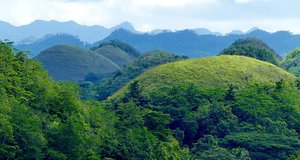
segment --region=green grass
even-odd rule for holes
[[[36,59],[42,63],[44,69],[48,71],[49,75],[56,80],[65,80],[76,81],[83,80],[86,74],[91,72],[98,73],[110,73],[118,69],[120,67],[109,59],[103,56],[92,51],[69,45],[58,45],[53,47],[52,47],[41,52],[36,58]]]
[[[115,47],[111,45],[106,45],[104,46],[99,48],[95,50],[95,52],[106,57],[114,62],[120,66],[122,66],[132,62],[138,58],[133,56],[132,56],[128,54],[128,53],[117,47]]]
[[[145,93],[154,92],[165,87],[170,87],[182,84],[195,84],[202,87],[207,88],[213,88],[228,87],[229,84],[233,84],[241,86],[245,86],[248,84],[258,83],[271,84],[276,82],[282,79],[292,83],[296,77],[279,68],[272,64],[247,57],[243,56],[233,56],[225,55],[223,56],[219,56],[195,59],[188,60],[171,63],[162,65],[149,70],[138,77],[135,80],[139,81],[139,83],[144,94]],[[111,97],[114,97],[124,93],[128,86],[128,84],[114,95]]]

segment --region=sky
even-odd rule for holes
[[[253,27],[258,27],[267,31],[274,32],[280,30],[286,30],[295,33],[300,33],[300,0],[0,0],[0,20],[5,21],[18,26],[28,24],[38,19],[45,20],[49,20],[68,21],[72,20],[80,24],[89,25],[101,25],[109,28],[122,22],[127,21],[134,25],[135,28],[140,31],[149,31],[155,29],[167,29],[174,30],[198,28],[207,28],[211,30],[223,33],[227,33],[233,30],[239,30],[246,31]]]

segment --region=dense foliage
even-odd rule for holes
[[[247,38],[245,39],[240,39],[236,41],[229,47],[223,50],[220,54],[221,55],[239,55],[246,56],[254,58],[272,63],[276,65],[278,65],[281,58],[280,56],[276,54],[274,50],[270,48],[267,44],[260,40],[256,38]]]
[[[281,63],[282,67],[291,73],[295,74],[296,76],[300,76],[300,48],[296,48],[296,49],[288,53],[287,55]]]
[[[185,57],[179,56],[162,51],[158,50],[154,50],[145,53],[140,56],[138,60],[130,64],[126,65],[109,76],[105,78],[101,77],[101,75],[93,74],[88,74],[85,79],[88,80],[80,83],[81,91],[81,95],[83,99],[90,99],[105,100],[106,98],[114,93],[124,86],[129,82],[147,70],[158,65],[177,61],[182,60],[187,58]]]
[[[113,126],[115,119],[112,113],[105,111],[98,103],[82,103],[77,97],[76,85],[69,83],[63,83],[59,84],[50,79],[47,74],[36,61],[28,59],[23,52],[15,52],[5,43],[1,42],[0,47],[0,105],[1,109],[0,116],[0,143],[0,159],[77,159],[85,157],[90,157],[99,158],[105,151],[105,146],[110,144],[106,142],[115,132]]]
[[[69,82],[54,82],[35,60],[28,59],[23,52],[13,50],[10,43],[0,42],[0,159],[91,159],[95,160],[102,159],[207,159],[232,160],[239,159],[244,160],[255,159],[260,160],[285,159],[296,160],[299,156],[300,140],[299,136],[300,132],[300,90],[299,83],[294,76],[268,63],[241,56],[222,56],[176,62],[160,66],[147,71],[141,75],[107,101],[79,101],[78,88],[76,84]],[[160,56],[167,56],[164,54],[153,54]]]
[[[59,84],[50,79],[47,74],[36,61],[28,59],[23,52],[14,51],[7,43],[0,42],[0,49],[0,139],[0,159],[94,159],[165,159],[189,159],[188,149],[181,148],[177,140],[173,138],[171,130],[162,128],[170,121],[169,116],[161,113],[141,108],[134,96],[129,95],[126,101],[119,105],[118,109],[114,109],[112,105],[95,102],[83,102],[79,100],[76,85],[68,82],[60,83]],[[153,129],[144,125],[153,119],[157,119],[156,123],[160,123],[161,127]]]
[[[300,146],[300,141],[299,136],[300,130],[299,126],[300,120],[300,101],[299,96],[300,92],[297,81],[293,76],[270,64],[244,57],[230,56],[222,56],[195,60],[183,61],[165,65],[153,69],[139,76],[136,80],[113,96],[110,101],[127,101],[126,96],[131,95],[137,99],[136,103],[152,111],[161,112],[170,116],[171,122],[166,126],[173,131],[173,135],[179,142],[181,146],[188,146],[192,159],[283,159],[290,157],[295,157]],[[247,67],[248,73],[244,73],[248,78],[243,79],[243,67]],[[277,74],[269,75],[263,71],[268,71]],[[205,71],[200,69],[201,65],[205,66]],[[156,126],[156,123],[151,123],[151,126]],[[219,66],[213,66],[217,62]],[[218,75],[210,75],[215,72]],[[207,79],[209,83],[205,82]]]

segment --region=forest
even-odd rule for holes
[[[16,50],[11,42],[0,42],[0,51],[0,159],[87,159],[91,160],[104,159],[198,159],[243,160],[288,159],[292,160],[300,158],[300,105],[300,80],[295,76],[272,64],[251,58],[240,56],[224,55],[188,60],[184,57],[172,57],[170,62],[156,60],[157,64],[163,64],[143,72],[147,67],[145,58],[138,61],[146,66],[137,70],[135,74],[129,74],[130,80],[118,77],[125,87],[115,89],[111,86],[101,86],[93,88],[109,91],[108,97],[87,96],[88,90],[83,90],[82,86],[72,82],[64,81],[55,82],[35,59],[29,59],[23,51]],[[114,76],[125,74],[127,70],[133,70],[134,65],[129,65]],[[105,83],[113,80],[105,79]],[[159,58],[165,54],[158,54]]]

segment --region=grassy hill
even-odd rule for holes
[[[122,66],[134,61],[135,59],[136,61],[136,57],[131,56],[127,53],[121,49],[113,46],[111,45],[107,45],[100,48],[98,48],[94,51],[97,52],[99,54],[104,56],[111,60],[120,66]]]
[[[300,133],[300,96],[299,80],[297,83],[295,76],[272,64],[243,56],[233,56],[226,55],[220,56],[180,61],[162,65],[146,71],[129,84],[108,99],[113,103],[112,107],[116,108],[117,113],[128,106],[124,105],[128,103],[135,103],[140,111],[145,111],[145,125],[152,129],[162,137],[165,129],[172,129],[174,137],[178,140],[181,146],[186,146],[190,149],[191,159],[232,159],[254,159],[261,160],[265,159],[269,160],[274,159],[287,159],[297,151],[300,147],[300,141],[299,137]],[[166,125],[161,124],[162,120],[169,115],[171,122]],[[148,117],[147,113],[152,114],[151,118]]]
[[[137,58],[140,54],[141,53],[128,44],[117,40],[113,40],[111,41],[102,43],[97,47],[95,47],[91,49],[99,54],[104,56],[108,58],[120,66],[122,66],[132,62],[137,59]]]
[[[255,38],[246,38],[244,39],[240,39],[235,41],[232,45],[220,52],[220,55],[240,55],[255,58],[260,60],[265,61],[278,65],[280,60],[282,59],[276,52],[265,43],[259,39]]]
[[[42,63],[44,69],[48,71],[51,77],[52,77],[56,80],[62,80],[79,81],[84,79],[85,75],[92,72],[97,73],[103,74],[107,73],[111,73],[119,68],[119,66],[107,58],[94,52],[88,50],[73,46],[69,45],[58,45],[47,49],[42,52],[35,58]]]
[[[135,78],[147,70],[156,66],[163,64],[181,60],[186,59],[186,57],[178,56],[164,51],[158,50],[154,50],[145,53],[140,56],[137,60],[132,63],[126,65],[121,68],[113,73],[112,74],[112,75],[106,78],[102,79],[94,84],[88,87],[87,87],[85,82],[80,85],[82,88],[82,95],[83,99],[92,98],[89,96],[98,100],[103,100],[114,93],[127,84],[127,83]]]
[[[183,61],[162,65],[158,67],[151,69],[140,76],[135,80],[142,82],[141,85],[143,92],[150,92],[160,89],[164,87],[172,86],[180,84],[186,84],[190,83],[199,85],[206,88],[210,88],[225,87],[230,84],[234,84],[245,85],[249,83],[274,83],[282,79],[287,80],[293,80],[294,78],[292,75],[281,69],[269,63],[260,61],[255,59],[242,56],[218,56],[216,57],[210,57],[206,58],[194,59]]]

